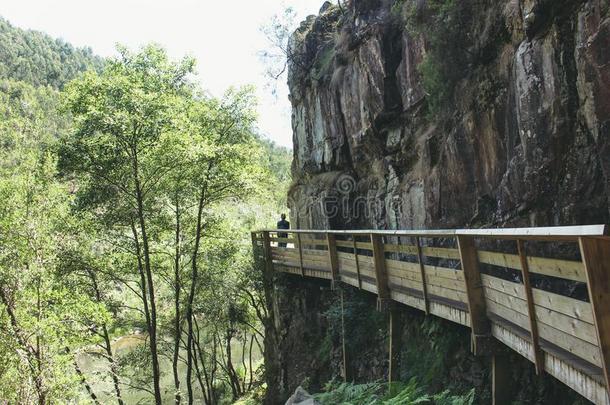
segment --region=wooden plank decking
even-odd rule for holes
[[[252,232],[253,243],[263,249],[262,255],[269,270],[345,283],[378,295],[381,310],[386,304],[385,300],[393,300],[472,329],[473,350],[478,353],[479,339],[495,339],[534,363],[538,373],[547,372],[595,404],[609,405],[610,341],[610,238],[606,224],[562,227],[496,229],[379,231],[371,230],[265,230]],[[567,244],[563,251],[573,252],[573,259],[527,254],[528,244]],[[277,238],[277,232],[288,234],[287,238]],[[583,293],[570,296],[569,292],[577,290]],[[485,271],[488,266],[496,271]],[[482,340],[481,347],[487,347]]]

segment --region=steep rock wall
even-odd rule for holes
[[[288,197],[294,223],[302,228],[439,228],[477,226],[541,226],[608,222],[610,186],[610,23],[607,0],[496,0],[487,2],[454,0],[357,0],[341,7],[325,4],[319,16],[306,19],[293,37],[289,78],[294,143],[293,184]]]

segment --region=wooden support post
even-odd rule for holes
[[[347,382],[348,375],[347,366],[346,339],[345,324],[345,320],[344,316],[345,312],[344,305],[344,294],[343,289],[340,290],[341,310],[341,325],[342,335],[341,333],[342,339],[342,363],[343,369],[342,371],[344,382]]]
[[[382,239],[382,235],[370,234],[374,262],[378,299],[378,310],[385,311],[389,308],[390,300],[390,290],[389,290],[387,273],[385,263],[385,258]]]
[[[296,238],[299,255],[299,261],[300,271],[303,278],[305,275],[303,263],[303,255],[301,241],[301,234],[297,232],[296,234]]]
[[[336,285],[340,280],[339,270],[338,265],[338,259],[337,250],[336,239],[335,235],[330,233],[326,233],[327,245],[328,248],[329,262],[331,269],[332,283],[331,285],[333,289],[337,286]]]
[[[273,267],[271,245],[270,236],[268,231],[264,231],[263,234],[263,251],[265,263],[266,270],[271,271],[273,271]]]
[[[595,326],[596,328],[606,387],[610,400],[610,238],[581,237],[579,240],[580,250],[586,273],[589,296],[593,312]]]
[[[427,316],[429,313],[429,303],[427,291],[426,278],[425,271],[425,267],[421,245],[419,237],[415,237],[416,241],[417,252],[420,269],[421,276],[422,280],[422,288],[423,298],[425,306],[425,312]]]
[[[508,357],[505,355],[499,354],[492,356],[492,405],[503,405],[511,403],[513,388],[511,384],[510,371],[510,365],[508,361]]]
[[[389,312],[389,323],[388,327],[389,337],[389,346],[388,350],[389,354],[388,379],[389,384],[399,380],[400,356],[402,348],[402,334],[403,318],[397,306],[393,305]]]
[[[477,253],[473,237],[469,236],[458,235],[457,239],[462,269],[464,274],[465,286],[467,294],[469,312],[471,324],[472,350],[475,355],[479,355],[483,354],[484,348],[489,346],[485,341],[490,339],[491,333],[491,325],[486,313],[486,308],[483,287],[480,274]]]
[[[521,265],[523,280],[524,290],[527,303],[531,338],[534,357],[534,362],[537,375],[541,375],[544,371],[544,354],[540,348],[538,330],[533,295],[530,280],[529,268],[528,266],[526,252],[523,240],[517,240],[517,247]]]
[[[359,261],[358,257],[357,248],[356,235],[352,235],[353,246],[355,262],[357,275],[358,284],[358,288],[362,290],[362,283],[360,271]]]
[[[251,240],[253,248],[254,249],[257,245],[257,239],[256,232],[251,232]]]

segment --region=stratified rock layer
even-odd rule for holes
[[[607,0],[498,0],[486,2],[459,0],[360,0],[341,6],[325,4],[319,16],[308,18],[293,36],[289,80],[293,117],[294,144],[293,183],[289,196],[293,223],[302,228],[439,228],[493,226],[543,226],[610,222],[608,205],[610,192],[610,23]],[[434,72],[445,72],[440,77],[441,96],[434,87]],[[431,108],[440,100],[442,108]],[[432,61],[423,69],[425,59]]]

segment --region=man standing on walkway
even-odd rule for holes
[[[286,214],[282,213],[281,216],[281,220],[277,222],[277,229],[290,229],[290,225],[289,221],[286,220]],[[289,234],[285,233],[278,233],[278,238],[287,238]],[[287,243],[283,242],[279,242],[278,245],[280,247],[286,247]]]

